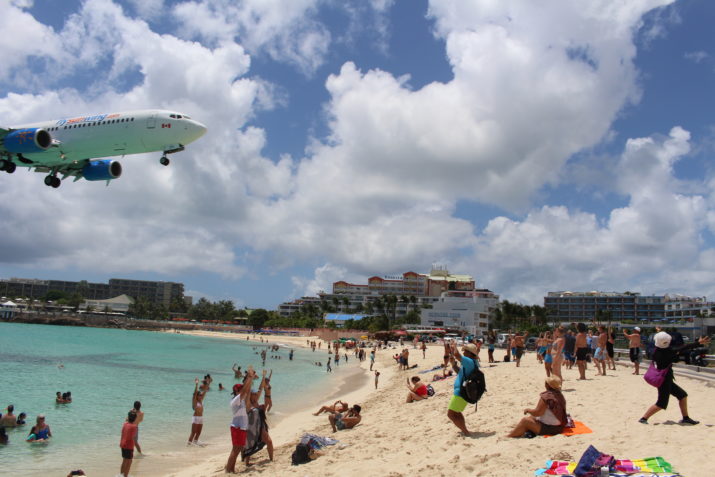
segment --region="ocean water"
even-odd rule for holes
[[[4,413],[7,404],[14,404],[16,415],[23,411],[29,415],[25,427],[9,430],[10,445],[0,447],[0,467],[3,475],[66,475],[69,470],[82,468],[90,475],[116,475],[120,462],[118,442],[121,427],[135,400],[140,400],[146,417],[140,428],[140,445],[155,454],[185,447],[192,414],[191,401],[195,378],[210,374],[215,379],[205,399],[205,422],[202,438],[226,434],[230,420],[230,390],[235,381],[230,367],[236,362],[245,370],[249,364],[260,372],[262,368],[258,351],[265,345],[255,340],[222,339],[156,332],[0,323],[0,412]],[[337,375],[327,375],[324,368],[327,352],[296,348],[293,362],[288,360],[288,348],[283,348],[277,353],[268,353],[265,367],[273,370],[272,386],[275,416],[285,415],[306,405],[306,396],[315,396],[319,390],[331,387]],[[54,436],[48,444],[32,444],[23,442],[39,413],[44,414]],[[55,391],[72,391],[73,403],[64,405],[55,405]],[[348,366],[332,367],[339,374],[355,366],[357,360],[351,359]],[[228,391],[218,391],[218,382],[222,382]],[[132,475],[151,475],[145,472],[133,470]],[[314,366],[315,361],[322,361],[323,367]],[[271,354],[282,357],[273,360]]]

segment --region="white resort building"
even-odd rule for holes
[[[423,309],[421,313],[421,325],[441,327],[452,330],[457,329],[465,331],[469,334],[479,336],[487,334],[491,317],[498,306],[499,296],[488,290],[483,289],[468,291],[447,291],[442,293],[438,301],[434,303],[431,309]]]

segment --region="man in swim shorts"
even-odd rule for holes
[[[515,350],[516,366],[519,367],[521,358],[523,355],[525,348],[525,339],[528,335],[528,331],[522,335],[522,332],[518,332],[514,339]]]
[[[640,328],[635,326],[633,334],[628,334],[626,330],[624,329],[623,333],[629,341],[629,356],[631,361],[634,365],[635,371],[631,374],[638,375],[639,373],[639,369],[641,350],[641,343]]]
[[[599,334],[597,338],[597,346],[596,350],[594,354],[594,359],[597,370],[597,375],[601,375],[605,376],[606,366],[606,345],[608,338],[606,331],[604,326],[599,326],[598,329]]]
[[[331,413],[328,417],[334,433],[338,430],[351,429],[361,421],[360,413],[361,409],[360,405],[355,405],[347,411],[344,415],[341,413]]]
[[[447,415],[450,420],[459,428],[463,435],[467,436],[471,435],[467,428],[463,412],[468,403],[461,396],[462,383],[472,372],[478,365],[476,358],[478,350],[476,345],[469,343],[462,348],[464,355],[462,356],[457,348],[456,343],[452,343],[452,355],[461,362],[461,366],[454,384],[453,395],[449,403]]]
[[[577,326],[578,333],[576,337],[575,345],[576,349],[576,359],[580,377],[578,378],[581,380],[586,380],[585,373],[586,361],[589,349],[587,345],[586,326],[584,323],[578,323]]]

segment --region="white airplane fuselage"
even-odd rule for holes
[[[165,154],[183,150],[184,146],[196,140],[205,134],[207,127],[182,113],[163,110],[138,110],[88,116],[80,116],[11,127],[9,131],[41,129],[48,132],[51,138],[51,145],[44,150],[39,149],[17,154],[4,153],[5,159],[12,162],[17,166],[34,168],[40,172],[49,172],[54,175],[58,174],[81,176],[77,171],[79,167],[94,159],[162,151],[162,164],[168,164]]]

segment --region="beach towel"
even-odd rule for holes
[[[432,368],[418,372],[418,374],[424,374],[432,372],[436,370],[440,370],[442,367],[442,365],[437,365]]]
[[[560,435],[572,436],[572,435],[592,433],[593,431],[581,421],[574,421],[574,427],[565,427]],[[542,437],[554,437],[551,435],[545,435]]]
[[[611,467],[609,476],[614,477],[621,477],[625,476],[632,477],[682,477],[680,474],[673,470],[673,466],[661,457],[649,457],[644,459],[616,459]],[[548,460],[545,467],[535,471],[536,476],[548,475],[567,476],[574,476],[578,464],[573,462],[554,460]]]
[[[299,443],[308,445],[312,448],[316,449],[320,449],[323,447],[337,444],[339,441],[336,439],[329,437],[324,437],[309,433],[304,433]]]
[[[246,444],[242,452],[242,460],[260,451],[265,445],[261,438],[262,431],[267,429],[266,418],[264,410],[259,408],[253,408],[248,414],[248,423]]]

